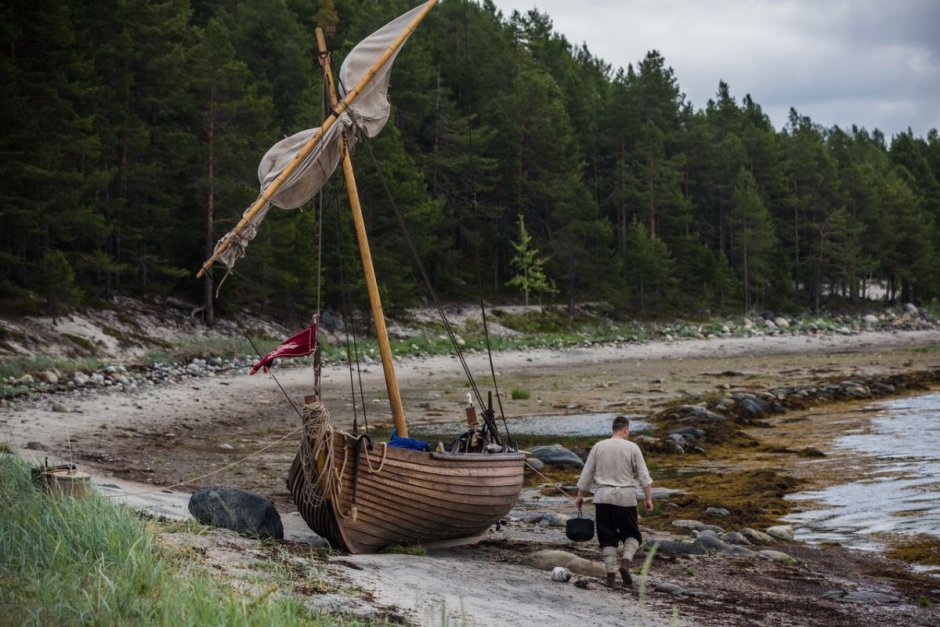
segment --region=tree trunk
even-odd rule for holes
[[[207,258],[211,257],[214,249],[214,146],[215,124],[214,111],[215,107],[214,90],[211,88],[208,111],[208,137],[207,180],[208,185],[206,215],[206,237],[205,242]],[[207,326],[212,326],[214,322],[213,280],[210,272],[204,276],[204,315]]]

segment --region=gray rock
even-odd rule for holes
[[[693,439],[699,439],[705,436],[706,432],[701,429],[689,426],[690,427],[684,427],[671,431],[670,434],[678,434],[682,435],[687,438],[691,437]]]
[[[718,516],[729,516],[731,512],[728,509],[720,507],[709,507],[705,510],[707,514]]]
[[[105,382],[105,378],[103,374],[97,373],[93,373],[90,378],[91,383],[97,385],[103,385]]]
[[[871,314],[867,314],[869,315],[865,315],[863,319],[865,323],[872,325],[877,324],[879,323],[879,319],[875,316]]]
[[[531,454],[546,464],[553,466],[568,466],[583,467],[584,463],[575,453],[559,444],[532,447]]]
[[[797,563],[797,559],[783,552],[772,550],[762,550],[757,552],[757,555],[762,558],[770,561],[787,565],[793,565]]]
[[[203,489],[193,494],[188,505],[189,512],[202,524],[230,529],[245,535],[280,539],[284,537],[283,526],[279,515],[271,502],[261,495],[235,488],[222,487],[213,489]]]
[[[794,542],[794,531],[792,527],[787,525],[769,527],[766,531],[767,535],[768,535],[775,539],[787,542]]]
[[[602,578],[606,576],[605,568],[599,560],[589,560],[565,551],[549,549],[535,552],[523,558],[523,563],[542,570],[551,571],[560,566],[566,568],[575,574]]]
[[[37,375],[39,379],[45,382],[50,384],[55,385],[59,383],[59,379],[58,375],[54,372],[50,370],[46,370],[41,372]]]
[[[820,595],[824,598],[839,602],[848,603],[887,604],[894,604],[902,602],[899,597],[886,593],[874,591],[860,591],[832,590]]]
[[[759,544],[764,545],[771,544],[775,544],[776,542],[772,537],[765,533],[749,528],[743,528],[740,532],[745,538],[753,544]]]
[[[782,317],[778,317],[774,318],[775,325],[779,328],[784,329],[788,328],[790,325],[788,320]]]
[[[917,314],[918,312],[918,308],[912,303],[907,303],[905,304],[904,305],[904,311],[907,313],[913,314]]]
[[[701,545],[693,543],[679,542],[663,540],[645,544],[648,553],[655,546],[657,553],[667,555],[701,555],[707,553],[706,549]]]
[[[695,542],[695,544],[710,552],[729,552],[732,547],[713,535],[708,535],[705,533],[699,535]]]
[[[569,519],[570,517],[564,514],[552,513],[548,513],[541,517],[539,524],[543,526],[556,527],[564,527]]]
[[[718,536],[715,532],[709,529],[707,529],[697,532],[697,537],[708,536],[717,538]]]
[[[659,593],[668,594],[672,596],[688,596],[693,594],[688,590],[678,585],[669,583],[659,583],[654,586],[653,591]]]
[[[30,441],[26,444],[25,448],[30,450],[45,451],[47,450],[46,446],[40,442],[36,441]]]
[[[696,520],[678,519],[673,521],[671,525],[694,531],[710,530],[719,534],[724,533],[724,529],[715,525],[710,525]]]
[[[737,401],[737,406],[740,412],[744,413],[747,417],[754,418],[762,417],[771,412],[771,407],[764,401],[752,395],[742,395]]]
[[[88,377],[83,372],[78,371],[73,374],[72,380],[75,384],[75,385],[80,387],[86,385],[89,381]]]
[[[738,532],[731,531],[721,535],[721,539],[727,543],[733,545],[750,545],[751,543],[744,535]]]
[[[667,438],[667,440],[680,447],[685,447],[688,443],[685,436],[681,434],[677,433],[670,433]]]
[[[530,457],[526,459],[526,464],[534,470],[539,471],[545,468],[545,464],[539,459],[534,457]]]
[[[61,402],[54,402],[51,408],[53,412],[60,413],[66,413],[70,410]]]
[[[674,495],[680,495],[685,493],[685,491],[680,489],[673,489],[661,487],[653,487],[651,490],[651,494],[654,500],[667,499]]]
[[[649,452],[658,452],[664,450],[665,446],[663,441],[660,439],[652,436],[644,435],[639,435],[631,438],[642,450]]]

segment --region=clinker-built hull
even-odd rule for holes
[[[358,440],[349,435],[335,432],[332,449],[334,468],[339,469],[337,480],[339,488],[333,497],[313,506],[305,496],[309,481],[317,479],[305,476],[298,452],[288,474],[288,488],[303,518],[311,528],[334,546],[355,554],[375,552],[387,546],[421,544],[479,535],[509,511],[520,493],[523,481],[524,454],[433,453],[376,445],[368,452],[362,446],[357,466],[354,462]]]

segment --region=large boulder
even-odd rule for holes
[[[708,552],[713,552],[726,553],[734,555],[748,555],[752,552],[743,546],[727,544],[723,540],[707,531],[701,533],[696,539],[694,544],[703,548]]]
[[[200,490],[191,496],[188,507],[191,514],[202,524],[229,529],[245,535],[267,538],[283,539],[284,535],[282,522],[278,513],[271,502],[263,496],[236,488],[220,487]]]
[[[644,548],[648,553],[652,548],[656,548],[658,554],[669,555],[702,555],[707,553],[706,548],[699,544],[694,543],[670,541],[666,540],[658,540],[654,542],[644,544]]]
[[[535,457],[548,465],[561,467],[565,466],[584,467],[584,462],[574,452],[559,444],[535,446],[529,452]]]
[[[747,540],[753,544],[767,545],[775,543],[775,540],[767,534],[751,528],[743,528],[740,532]]]
[[[606,576],[606,571],[602,561],[591,561],[568,552],[559,550],[541,550],[526,556],[523,561],[528,565],[543,570],[552,571],[557,567],[566,568],[572,572],[582,575],[602,578]]]
[[[688,530],[688,532],[697,531],[709,530],[719,534],[724,533],[724,529],[716,525],[707,524],[696,520],[680,519],[672,520],[672,525],[678,527]]]
[[[792,542],[795,540],[793,527],[785,525],[769,527],[765,532],[774,539],[786,542]]]

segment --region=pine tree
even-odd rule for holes
[[[646,229],[638,220],[634,219],[629,227],[627,237],[627,253],[625,261],[626,280],[634,309],[639,312],[652,311],[661,311],[671,292],[674,282],[673,274],[674,262],[665,244],[660,240],[650,237]]]
[[[518,242],[511,242],[516,254],[510,261],[511,266],[516,268],[519,273],[507,282],[507,286],[520,288],[524,294],[524,303],[527,308],[529,304],[529,293],[534,292],[540,294],[556,294],[558,291],[552,279],[546,275],[543,267],[546,259],[541,257],[540,251],[534,247],[531,237],[525,228],[524,217],[521,213],[518,218]]]
[[[744,307],[746,312],[751,306],[760,302],[763,290],[771,276],[771,256],[775,243],[774,229],[769,212],[759,194],[756,183],[750,172],[742,168],[733,190],[730,222],[734,247],[739,264],[744,292]]]

